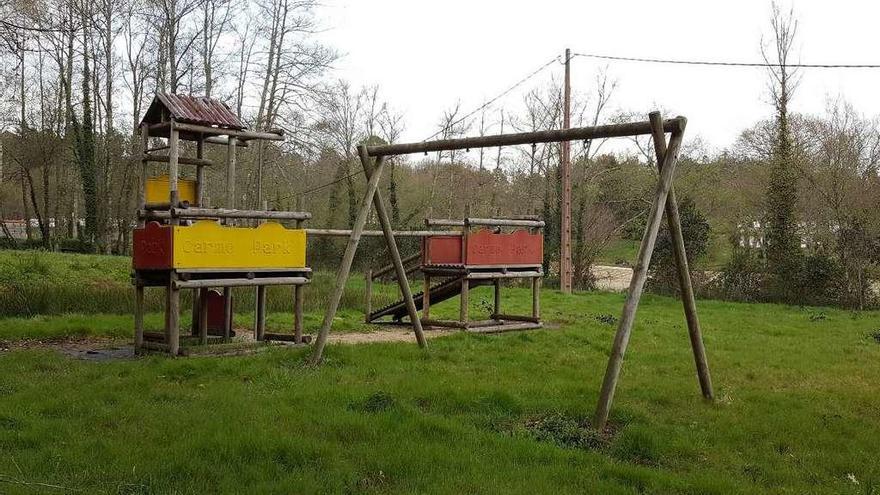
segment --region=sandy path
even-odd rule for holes
[[[357,333],[339,333],[335,334],[331,333],[328,339],[329,343],[352,344],[360,344],[378,342],[416,342],[414,334],[409,330],[404,327],[389,329],[386,327],[381,330],[371,332]],[[445,329],[431,330],[426,329],[424,333],[428,339],[459,333],[460,330]]]
[[[633,274],[632,268],[616,266],[594,265],[592,269],[593,274],[596,278],[596,283],[597,289],[601,290],[617,292],[625,291],[628,287]]]

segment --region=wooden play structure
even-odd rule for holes
[[[302,335],[303,287],[310,282],[311,271],[306,264],[306,233],[301,224],[312,216],[305,212],[236,209],[235,182],[236,148],[258,140],[283,140],[282,132],[250,132],[223,103],[209,98],[167,94],[157,94],[140,124],[143,149],[138,217],[138,225],[133,234],[133,276],[136,293],[135,322],[135,351],[157,350],[176,355],[182,353],[180,329],[180,290],[193,290],[193,315],[192,334],[185,341],[203,345],[213,341],[228,342],[233,335],[232,287],[255,287],[256,299],[254,330],[256,341],[281,340],[302,343],[308,339]],[[267,286],[293,286],[294,329],[292,334],[272,334],[265,331]],[[206,144],[224,146],[226,150],[226,189],[224,209],[205,205],[205,168],[214,164],[203,156]],[[165,333],[144,333],[144,290],[148,287],[165,288]],[[166,174],[150,177],[150,162],[167,164]],[[181,141],[195,142],[195,157],[182,156]],[[194,172],[184,179],[179,165],[194,165]],[[278,221],[294,221],[295,229],[286,228]],[[151,148],[151,139],[162,143]]]
[[[696,308],[673,185],[676,164],[687,121],[682,117],[664,120],[658,112],[652,112],[647,121],[577,128],[384,145],[359,146],[358,151],[367,181],[363,199],[337,273],[336,284],[316,340],[311,360],[315,364],[320,362],[369,213],[374,208],[385,238],[402,299],[395,308],[395,315],[405,312],[420,347],[427,347],[423,329],[423,320],[418,313],[419,309],[430,308],[430,302],[439,294],[430,285],[427,304],[421,294],[419,305],[409,286],[407,269],[399,253],[391,223],[378,185],[386,164],[386,157],[407,154],[556,142],[578,141],[642,135],[652,135],[659,171],[659,177],[626,299],[611,350],[592,426],[600,430],[605,429],[640,298],[647,278],[648,268],[662,219],[665,212],[672,237],[686,319],[700,386],[704,397],[712,400],[713,391]],[[473,272],[461,268],[450,276],[457,288],[448,290],[459,291],[465,299]],[[430,251],[447,242],[463,246],[460,241],[428,238],[428,261],[434,260]],[[468,257],[459,260],[462,267],[475,260],[462,247],[451,250]],[[464,313],[458,324],[467,325]],[[666,133],[672,134],[667,144]]]
[[[535,218],[491,219],[467,218],[463,220],[425,220],[428,227],[462,228],[460,232],[451,233],[447,232],[422,237],[420,251],[417,256],[407,258],[404,263],[415,261],[419,265],[405,271],[409,273],[421,273],[424,278],[424,290],[413,295],[413,302],[418,310],[422,311],[421,323],[422,327],[444,327],[459,328],[471,332],[492,333],[540,328],[540,285],[543,274],[543,222]],[[524,279],[529,281],[532,292],[532,310],[530,315],[502,314],[501,303],[502,281],[512,279]],[[391,317],[394,322],[399,322],[408,314],[406,300],[401,300],[371,312],[372,281],[393,271],[393,266],[388,266],[374,273],[367,271],[366,278],[367,323],[378,323],[384,317]],[[472,288],[488,285],[494,286],[494,302],[493,311],[488,320],[472,321],[469,316],[469,293]],[[431,305],[460,295],[459,319],[455,320],[430,319]],[[502,229],[515,229],[504,233]]]

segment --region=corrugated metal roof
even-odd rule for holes
[[[163,121],[162,106],[166,109],[171,118],[181,122],[240,130],[245,128],[237,116],[224,103],[208,97],[198,97],[165,93],[157,93],[153,101],[144,116],[142,124],[154,124]]]

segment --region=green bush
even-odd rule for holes
[[[763,301],[766,277],[763,262],[760,258],[757,250],[737,246],[733,251],[729,260],[725,263],[716,279],[707,288],[710,295],[721,299],[750,302]]]
[[[711,228],[705,216],[699,210],[693,200],[686,197],[679,203],[679,211],[686,254],[692,280],[697,287],[698,277],[694,276],[698,272],[695,268],[696,261],[707,253]],[[664,223],[656,242],[650,266],[648,287],[651,291],[664,294],[675,294],[680,290],[672,237],[667,224]]]

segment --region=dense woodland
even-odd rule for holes
[[[346,227],[352,223],[364,184],[354,147],[361,142],[396,142],[404,132],[405,118],[379,87],[362,87],[332,76],[338,50],[316,41],[318,3],[310,0],[97,0],[0,0],[0,220],[4,245],[127,254],[137,195],[140,148],[136,127],[156,91],[209,96],[222,100],[253,129],[284,129],[285,143],[254,146],[239,151],[237,205],[310,210],[315,227]],[[725,149],[713,151],[693,137],[686,141],[676,181],[690,254],[698,271],[702,255],[721,246],[723,263],[700,276],[703,294],[729,298],[862,307],[875,305],[880,253],[880,122],[852,107],[843,96],[831,98],[823,115],[799,115],[788,110],[803,74],[787,66],[797,35],[797,19],[773,6],[761,51],[770,66],[766,73],[771,100],[766,119],[756,123]],[[418,227],[424,218],[537,213],[547,221],[546,264],[552,274],[558,257],[559,215],[559,146],[555,144],[395,158],[382,186],[396,227]],[[591,266],[601,251],[618,239],[639,239],[657,175],[650,140],[633,138],[626,147],[612,147],[604,142],[573,143],[574,206],[573,219],[575,286],[592,287]],[[546,79],[521,92],[516,99],[475,112],[454,104],[437,116],[437,138],[561,127],[561,84]],[[649,109],[621,110],[614,100],[618,81],[607,71],[575,82],[571,125],[643,119]],[[675,291],[668,241],[660,237],[652,283],[657,291]],[[223,149],[208,149],[206,156],[221,164],[208,171],[207,204],[223,207]],[[333,266],[341,248],[329,240],[310,249],[313,266]],[[378,241],[365,250],[367,258],[382,251]],[[21,239],[11,230],[17,220],[25,231]]]

